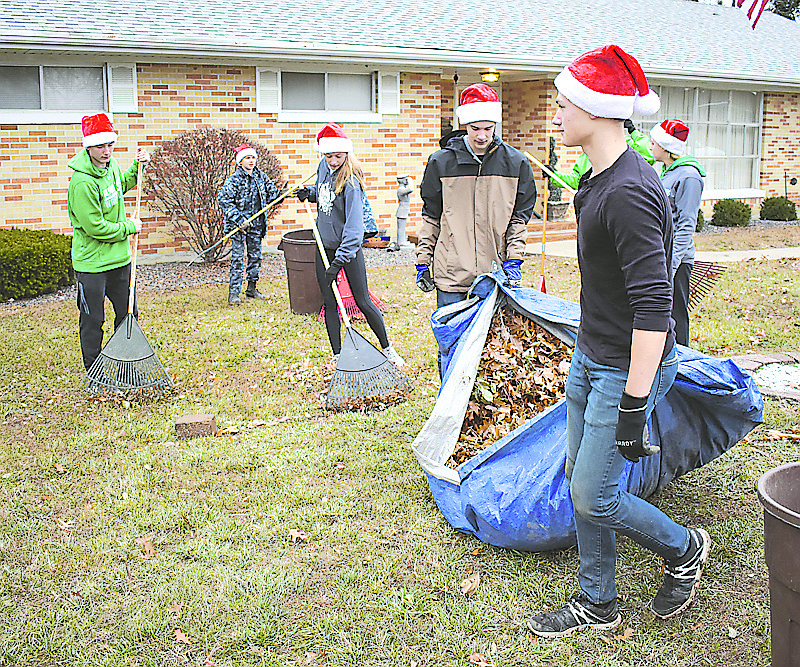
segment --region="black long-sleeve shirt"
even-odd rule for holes
[[[578,225],[578,258],[581,275],[581,319],[577,342],[583,352],[596,363],[627,370],[629,366],[632,329],[667,332],[665,355],[674,345],[674,323],[671,318],[672,290],[670,270],[673,240],[672,218],[666,193],[654,169],[629,147],[614,164],[593,178],[591,170],[582,178],[575,202]]]

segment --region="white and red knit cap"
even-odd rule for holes
[[[352,141],[346,135],[342,127],[335,123],[328,123],[321,129],[316,138],[315,150],[321,154],[334,153],[351,153],[353,149]]]
[[[246,143],[242,143],[234,149],[235,151],[235,155],[236,165],[240,164],[243,159],[248,156],[257,157],[257,153],[256,150]]]
[[[459,105],[456,111],[459,123],[463,125],[480,121],[500,123],[502,115],[502,105],[499,101],[496,91],[491,87],[482,83],[470,85],[463,90],[460,97]]]
[[[689,128],[679,119],[666,119],[661,124],[652,128],[650,132],[651,138],[666,151],[676,155],[680,155],[685,151],[689,132]]]
[[[660,107],[660,101],[656,93],[650,89],[646,78],[637,60],[616,45],[607,45],[581,55],[561,72],[555,79],[555,85],[559,92],[575,105],[592,115],[603,118],[628,119],[634,112],[648,115],[656,113]]]
[[[83,148],[101,145],[108,143],[117,141],[118,136],[106,114],[101,113],[91,116],[84,116],[81,121],[83,138],[82,142]]]

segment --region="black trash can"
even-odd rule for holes
[[[771,635],[771,667],[800,667],[800,461],[773,468],[762,475],[758,483],[758,497],[764,508],[764,531],[765,557],[769,572]]]
[[[286,265],[290,306],[291,311],[296,314],[316,314],[320,312],[323,302],[321,292],[316,278],[315,263],[316,243],[312,229],[302,229],[288,232],[282,236],[278,249],[283,251]]]

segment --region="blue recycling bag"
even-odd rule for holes
[[[449,523],[457,530],[472,534],[488,544],[524,551],[542,551],[562,548],[575,544],[574,514],[566,478],[566,404],[563,399],[453,470],[445,465],[457,443],[492,317],[498,308],[508,305],[573,347],[581,313],[578,304],[523,287],[510,287],[501,271],[478,279],[468,300],[438,309],[430,318],[434,334],[446,354],[444,378],[435,407],[413,444],[414,453],[426,473],[433,498]],[[763,402],[755,381],[730,359],[715,359],[678,345],[679,365],[676,383],[654,409],[649,424],[651,441],[662,448],[659,453],[628,465],[622,479],[628,491],[644,498],[665,487],[670,481],[710,461],[729,449],[762,421]]]

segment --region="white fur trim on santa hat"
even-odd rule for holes
[[[256,150],[251,147],[249,147],[239,151],[236,155],[236,163],[240,164],[243,159],[248,156],[252,156],[257,158],[257,154]]]
[[[116,142],[118,139],[118,135],[114,132],[101,132],[88,136],[84,136],[82,142],[84,148],[94,146],[102,145],[107,143]]]
[[[660,99],[652,89],[643,98],[638,95],[617,95],[598,92],[586,86],[575,78],[566,67],[555,79],[555,86],[568,100],[580,108],[595,116],[606,118],[626,119],[631,117],[634,112],[646,115],[656,114],[660,107]]]
[[[502,103],[498,102],[473,102],[468,104],[460,105],[457,109],[457,117],[461,125],[482,121],[500,123],[502,116]]]
[[[353,151],[353,145],[351,139],[344,137],[322,137],[315,145],[315,150],[321,154],[334,153],[349,153]]]
[[[666,151],[675,155],[682,155],[686,148],[686,141],[682,141],[666,132],[660,124],[651,129],[650,134],[653,141]]]

